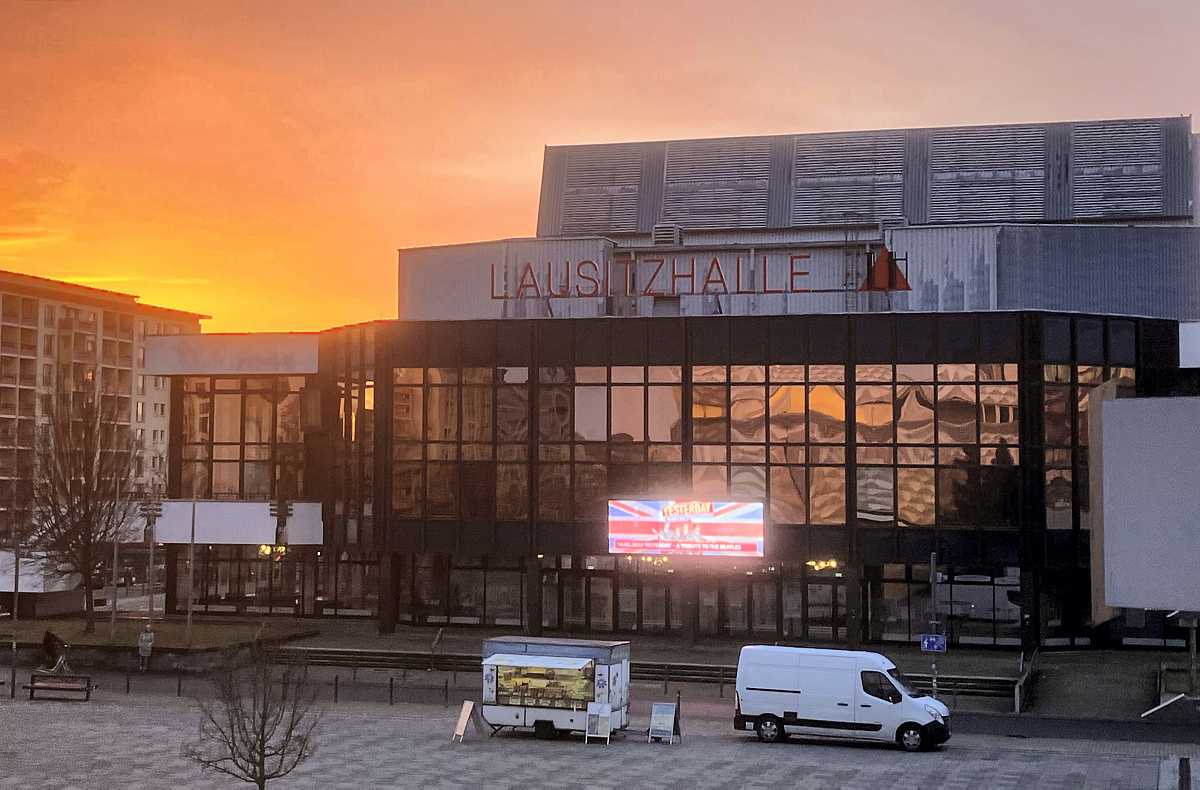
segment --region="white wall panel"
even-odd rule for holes
[[[197,544],[248,545],[274,544],[277,520],[270,515],[270,502],[195,501],[196,532],[195,539]],[[321,502],[293,502],[293,514],[287,525],[287,545],[321,545],[323,536]],[[163,502],[163,513],[156,525],[156,539],[162,543],[189,544],[191,534],[192,500],[170,500]]]
[[[318,338],[317,333],[245,333],[160,336],[147,338],[145,373],[152,375],[295,375],[317,372]]]

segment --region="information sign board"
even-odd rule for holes
[[[664,703],[654,702],[652,708],[650,726],[648,730],[648,742],[654,739],[665,740],[672,744],[675,737],[679,733],[678,709],[675,703]]]
[[[603,739],[607,742],[610,742],[612,705],[605,703],[588,702],[585,736],[585,742],[591,738]]]
[[[946,652],[947,648],[947,639],[945,635],[939,634],[921,634],[921,649],[925,652]]]

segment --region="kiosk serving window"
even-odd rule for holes
[[[595,668],[593,659],[558,657],[549,657],[513,654],[496,654],[483,662],[495,671],[495,704],[505,705],[573,709],[585,708],[587,704],[595,699]]]

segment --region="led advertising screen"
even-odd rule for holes
[[[608,510],[609,552],[616,554],[678,554],[743,557],[762,557],[764,553],[764,504],[758,502],[661,501],[610,500]]]

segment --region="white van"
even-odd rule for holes
[[[894,741],[910,752],[934,747],[950,739],[949,708],[933,697],[918,696],[907,687],[891,660],[872,652],[759,645],[743,646],[738,662],[734,726],[737,731],[755,730],[761,742],[779,742],[789,734]]]

